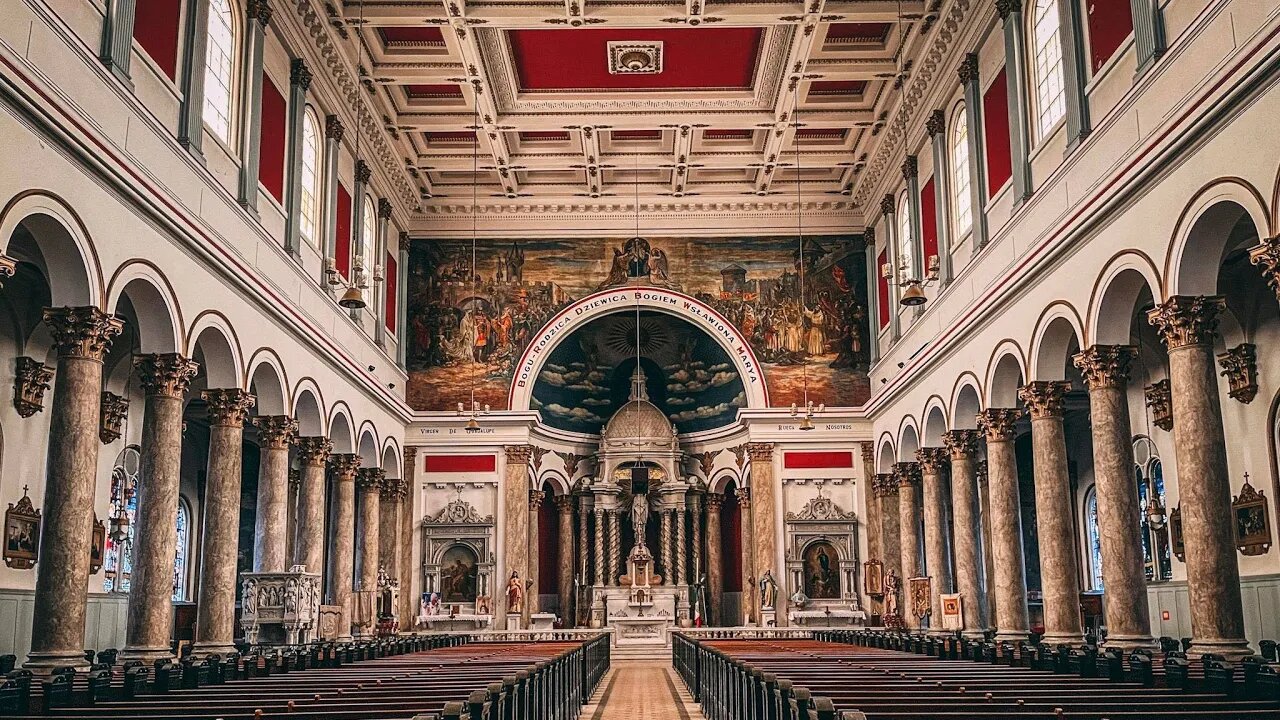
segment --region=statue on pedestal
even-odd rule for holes
[[[777,585],[770,569],[766,569],[758,584],[759,586],[761,609],[771,609],[776,606],[777,592]]]
[[[886,617],[898,615],[898,604],[899,600],[898,595],[900,584],[896,571],[890,569],[885,576],[883,588],[884,596],[884,612]]]
[[[519,613],[523,612],[523,605],[525,589],[518,572],[513,570],[506,588],[508,613]]]
[[[633,495],[631,511],[631,516],[634,534],[634,546],[644,548],[647,523],[650,511],[647,492]]]

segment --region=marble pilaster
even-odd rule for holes
[[[721,510],[726,496],[720,493],[707,493],[706,498],[706,531],[707,543],[706,547],[707,581],[707,603],[708,625],[717,626],[722,618],[723,589],[724,585],[721,540]]]
[[[869,559],[880,559],[883,563],[883,543],[881,539],[881,518],[880,505],[875,486],[875,469],[874,444],[870,442],[859,442],[861,452],[863,476],[862,486],[863,502],[866,512],[864,523],[867,534],[867,555]]]
[[[360,456],[356,454],[330,454],[330,464],[334,487],[334,526],[331,531],[332,541],[330,556],[329,598],[331,604],[341,607],[342,616],[339,625],[339,641],[348,641],[353,637],[353,608],[355,521],[355,482],[360,466]],[[320,502],[323,509],[323,494]]]
[[[98,454],[104,356],[123,327],[123,321],[92,306],[43,309],[43,318],[57,350],[57,367],[51,396],[44,496],[42,508],[41,562],[37,563],[31,632],[31,650],[23,667],[41,675],[63,666],[88,669],[83,653]]]
[[[1142,540],[1142,514],[1135,477],[1127,388],[1130,377],[1130,362],[1137,356],[1136,347],[1125,345],[1095,345],[1074,356],[1074,363],[1081,371],[1090,395],[1090,414],[1099,527],[1106,528],[1100,539],[1105,590],[1103,597],[1107,631],[1106,646],[1128,650],[1152,647]]]
[[[183,426],[183,401],[191,379],[197,374],[198,364],[178,353],[136,355],[134,361],[146,397],[141,444],[140,478],[135,522],[137,542],[133,546],[132,572],[127,614],[126,645],[120,655],[121,661],[138,660],[148,665],[155,660],[172,658],[170,647],[173,622],[174,562],[177,540],[176,518],[178,510]]]
[[[1015,408],[992,408],[977,414],[978,426],[985,436],[987,446],[989,515],[991,527],[990,542],[994,567],[992,596],[998,641],[1018,642],[1028,639],[1029,625],[1021,519],[1021,504],[1014,442],[1016,435],[1015,424],[1022,411]]]
[[[909,578],[923,576],[923,565],[921,557],[920,526],[921,513],[919,491],[922,480],[920,465],[915,462],[899,462],[894,464],[894,474],[898,483],[898,497],[900,544],[900,564],[902,575],[903,598],[900,604],[901,614],[907,627],[912,628],[921,628],[921,619],[912,612],[909,594]]]
[[[528,554],[528,572],[526,583],[529,589],[526,595],[523,611],[524,620],[527,628],[531,614],[539,612],[540,562],[539,556],[540,550],[540,508],[545,499],[545,492],[540,490],[530,490],[528,498],[529,519]]]
[[[505,445],[505,464],[503,484],[505,539],[504,545],[505,571],[499,577],[509,579],[513,573],[517,573],[522,582],[528,579],[530,554],[528,546],[529,530],[529,465],[532,449],[530,445]],[[496,593],[494,608],[499,629],[517,629],[505,627],[508,610],[505,590]],[[507,586],[504,579],[501,587]]]
[[[1227,456],[1214,354],[1219,314],[1226,308],[1222,296],[1173,296],[1150,311],[1147,318],[1160,334],[1168,351],[1174,425],[1173,432],[1191,614],[1192,654],[1217,653],[1233,658],[1249,653],[1244,630],[1242,597],[1235,539]]]
[[[952,592],[952,577],[947,526],[946,493],[943,476],[949,459],[946,447],[926,447],[918,450],[916,456],[921,470],[922,508],[924,523],[925,563],[925,574],[931,577],[931,614],[930,633],[946,632],[941,629],[942,621],[941,594]]]
[[[979,548],[979,513],[978,490],[975,473],[978,434],[976,430],[953,430],[944,434],[943,438],[950,456],[952,511],[954,533],[953,542],[956,586],[963,603],[963,635],[971,639],[981,639],[986,629],[986,597],[981,581],[982,569]]]
[[[776,531],[779,520],[776,507],[779,490],[775,478],[773,443],[748,443],[747,450],[750,460],[752,507],[752,535],[754,570],[753,576],[757,579],[763,577],[766,571],[771,571],[775,578],[786,577],[782,569],[775,566],[778,553]],[[779,592],[775,607],[778,626],[787,625],[789,598],[788,592]],[[756,587],[752,584],[746,588]]]
[[[241,389],[203,390],[202,397],[207,404],[210,427],[208,462],[204,499],[197,613],[193,652],[198,655],[223,654],[236,650],[233,642],[236,598],[242,461],[243,427],[246,415],[255,402],[254,396]]]
[[[289,511],[289,446],[296,434],[299,423],[287,415],[254,417],[252,422],[258,431],[260,455],[254,549],[254,572],[282,572],[286,570],[286,533]]]
[[[1027,406],[1031,418],[1036,504],[1036,523],[1038,535],[1045,632],[1043,641],[1053,646],[1060,644],[1079,645],[1083,640],[1083,627],[1079,603],[1080,583],[1074,539],[1071,484],[1068,471],[1063,414],[1065,396],[1072,388],[1067,381],[1033,381],[1020,389],[1019,396]]]
[[[416,474],[417,462],[417,447],[406,447],[403,451],[402,469],[404,484],[400,505],[401,523],[398,537],[399,555],[400,603],[400,618],[414,618],[418,611],[418,598],[421,592],[422,582],[422,573],[415,569],[414,552],[417,529],[415,519],[414,501],[417,496]]]
[[[880,507],[880,535],[882,539],[882,558],[885,576],[892,570],[900,579],[903,577],[901,565],[899,502],[899,490],[896,477],[892,473],[876,474],[874,482],[877,500]]]
[[[571,495],[557,495],[554,500],[558,513],[558,565],[559,571],[558,584],[559,614],[563,624],[567,627],[573,626],[575,616],[573,611],[574,545],[573,521],[575,501]]]
[[[292,564],[303,565],[308,572],[324,574],[324,553],[326,533],[326,469],[333,446],[329,438],[318,436],[306,436],[295,439],[299,466],[299,487],[295,523],[296,532]]]
[[[755,612],[757,594],[751,590],[755,587],[754,564],[754,549],[751,540],[752,526],[753,528],[751,487],[738,487],[735,492],[740,511],[740,530],[738,539],[742,562],[741,571],[741,624],[750,625],[758,621],[758,616]]]

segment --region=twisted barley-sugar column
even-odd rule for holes
[[[578,536],[577,551],[579,584],[584,587],[591,584],[589,575],[590,559],[590,540],[589,533],[590,509],[587,496],[583,495],[578,497]]]
[[[1174,425],[1173,431],[1191,613],[1192,641],[1191,654],[1217,653],[1234,658],[1250,653],[1244,631],[1241,588],[1234,534],[1228,466],[1214,354],[1219,313],[1226,307],[1222,296],[1175,296],[1150,311],[1147,318],[1161,335],[1168,351]]]
[[[1125,345],[1095,345],[1076,355],[1073,362],[1081,372],[1089,393],[1094,472],[1099,526],[1106,529],[1101,538],[1102,575],[1107,583],[1103,597],[1107,631],[1106,646],[1128,650],[1153,647],[1155,643],[1151,635],[1142,541],[1141,509],[1134,474],[1132,438],[1127,393],[1131,361],[1137,355],[1136,347]]]
[[[525,626],[529,628],[529,621],[532,614],[539,612],[540,581],[539,577],[540,527],[540,509],[545,497],[545,492],[540,490],[530,490],[528,497],[529,521],[528,554],[528,574],[526,580],[527,591],[522,611],[522,616]]]
[[[707,605],[708,625],[717,626],[722,622],[723,616],[721,609],[723,601],[723,589],[724,585],[721,540],[721,511],[726,496],[720,493],[709,492],[706,496],[706,530],[707,580],[708,598]]]
[[[45,308],[42,316],[57,349],[57,366],[50,404],[46,477],[42,515],[41,562],[37,563],[31,634],[31,649],[24,667],[38,674],[47,674],[57,667],[70,666],[80,670],[89,668],[83,652],[96,482],[102,390],[103,360],[124,322],[92,306]]]
[[[500,574],[496,589],[500,590],[495,606],[499,629],[518,629],[506,627],[508,608],[505,588],[512,573],[517,572],[522,582],[529,577],[529,493],[530,487],[528,466],[532,450],[531,445],[513,445],[504,447],[505,457],[503,488],[505,537],[504,548],[505,572]]]
[[[335,514],[330,561],[332,573],[329,584],[330,604],[341,607],[341,617],[339,623],[339,641],[349,641],[352,637],[354,565],[355,519],[355,480],[360,467],[360,455],[347,453],[330,455],[330,463],[334,484]]]
[[[1031,417],[1034,478],[1045,631],[1043,641],[1054,647],[1059,644],[1080,645],[1083,640],[1083,629],[1079,602],[1080,586],[1072,523],[1072,499],[1063,422],[1064,395],[1072,389],[1068,381],[1033,381],[1020,389],[1019,396],[1027,406]]]
[[[930,634],[947,634],[942,628],[941,594],[952,592],[952,577],[949,556],[946,521],[946,493],[943,487],[942,475],[949,459],[946,447],[926,447],[917,450],[916,456],[921,469],[925,548],[925,566],[927,575],[931,577],[931,599]]]
[[[259,448],[259,477],[256,512],[253,567],[255,572],[282,572],[286,570],[286,545],[289,510],[289,446],[296,434],[299,425],[296,420],[286,415],[254,417],[252,421],[258,432]],[[212,440],[209,461],[213,462]],[[239,497],[235,502],[238,510]]]
[[[754,568],[754,577],[758,580],[768,570],[779,570],[772,574],[776,577],[784,576],[780,568],[774,568],[777,554],[776,525],[778,521],[776,513],[777,491],[774,464],[774,443],[748,443],[747,450],[750,460],[751,483],[753,504],[752,521],[752,536]],[[780,592],[775,603],[775,617],[777,626],[787,626],[788,593]],[[748,592],[757,596],[756,587],[748,585]]]
[[[386,473],[380,468],[360,468],[356,477],[356,486],[359,496],[358,560],[357,589],[362,595],[367,605],[368,617],[356,618],[360,636],[372,636],[377,622],[376,597],[378,590],[378,575],[381,564],[380,555],[381,529],[381,494]]]
[[[688,549],[686,542],[686,507],[682,500],[680,505],[672,511],[674,527],[675,555],[675,585],[682,586],[687,583]]]
[[[942,435],[951,459],[952,512],[954,531],[953,543],[955,563],[954,576],[963,607],[963,636],[972,639],[981,639],[986,629],[985,594],[981,582],[981,560],[979,550],[979,516],[978,489],[975,474],[975,460],[978,434],[976,430],[952,430]]]
[[[138,660],[147,665],[158,659],[173,658],[170,648],[173,612],[174,567],[177,539],[176,517],[178,513],[183,423],[183,400],[199,364],[178,353],[135,355],[135,365],[146,397],[143,425],[138,500],[135,518],[137,543],[133,546],[131,585],[128,602],[126,644],[120,655],[121,661]]]
[[[900,610],[905,625],[909,628],[921,628],[921,618],[915,614],[910,592],[910,579],[921,576],[923,567],[921,559],[919,519],[920,513],[919,487],[921,483],[921,470],[918,462],[898,462],[893,465],[899,488],[898,496],[900,543],[900,564],[902,571],[902,589],[903,595]]]
[[[687,502],[687,510],[691,523],[691,573],[690,578],[692,583],[700,582],[702,575],[702,514],[700,494],[694,493],[689,496]]]
[[[755,590],[754,563],[754,549],[751,537],[753,524],[752,517],[751,487],[740,487],[735,489],[735,497],[740,509],[739,535],[738,539],[741,557],[741,624],[746,625],[758,624],[758,616],[754,613],[757,597]]]
[[[607,586],[614,587],[618,586],[619,567],[621,548],[621,525],[622,509],[612,509],[607,511],[606,517],[607,531],[607,553],[606,564]]]
[[[673,519],[674,511],[668,508],[661,508],[660,513],[660,530],[659,539],[663,581],[664,585],[670,586],[675,583],[675,574],[673,555]]]
[[[207,473],[204,498],[197,614],[193,652],[199,656],[234,652],[234,630],[239,532],[243,431],[246,415],[255,402],[254,396],[241,389],[203,390],[202,397],[207,405],[210,427]],[[282,526],[271,528],[278,535]]]
[[[558,512],[558,587],[559,613],[564,627],[574,626],[573,597],[574,547],[573,519],[575,502],[572,495],[555,495],[554,502]]]
[[[1019,484],[1014,444],[1016,435],[1015,424],[1022,412],[1018,408],[986,409],[977,415],[978,427],[984,433],[987,445],[989,512],[991,527],[991,542],[994,570],[994,602],[997,633],[995,639],[1000,642],[1018,642],[1028,639],[1029,627]]]
[[[324,552],[326,539],[326,470],[333,447],[332,440],[321,436],[306,436],[296,438],[295,443],[299,465],[299,487],[296,511],[294,552],[292,561],[293,565],[303,565],[306,572],[320,574],[322,581],[321,587],[325,586]]]
[[[595,552],[594,585],[600,587],[607,585],[607,564],[606,541],[607,537],[606,518],[606,512],[603,506],[597,505],[594,509],[594,538]]]

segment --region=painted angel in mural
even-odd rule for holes
[[[614,253],[610,270],[607,277],[597,288],[602,289],[613,286],[626,283],[628,271],[627,265],[628,263],[628,258],[620,248],[614,248]]]
[[[656,284],[663,285],[669,283],[669,268],[668,259],[664,250],[658,248],[653,251],[649,258],[648,263],[649,273],[651,281]]]

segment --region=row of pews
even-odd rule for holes
[[[0,718],[63,718],[69,720],[118,720],[152,718],[170,720],[244,720],[281,717],[322,720],[504,720],[515,718],[575,719],[609,666],[608,636],[600,635],[584,641],[542,642],[469,642],[467,635],[414,635],[345,644],[329,643],[241,655],[158,662],[151,666],[97,662],[87,674],[64,668],[41,680],[24,670],[11,671],[0,690]]]
[[[1279,665],[1259,657],[1232,663],[1220,658],[1188,660],[1183,652],[1125,654],[1089,646],[1050,648],[1044,645],[973,642],[953,637],[936,638],[895,632],[831,630],[814,632],[812,639],[696,640],[677,635],[672,654],[676,669],[711,720],[844,720],[849,718],[971,720],[994,718],[1083,718],[1099,720],[1125,718],[1193,718],[1200,720],[1280,718]]]

